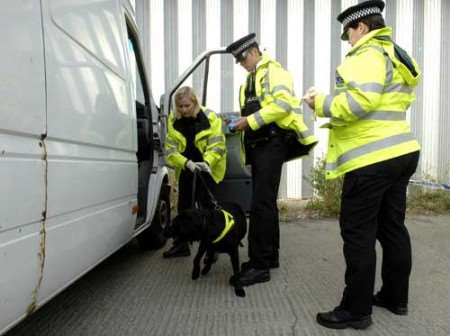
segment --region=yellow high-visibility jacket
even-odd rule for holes
[[[323,126],[329,128],[329,141],[326,162],[326,179],[335,178],[355,169],[420,150],[420,146],[413,135],[406,120],[406,111],[415,98],[413,88],[418,84],[420,73],[417,63],[410,57],[414,69],[408,69],[395,55],[393,43],[391,39],[392,31],[388,26],[370,32],[358,41],[349,52],[341,65],[337,67],[335,93],[327,95],[321,94],[315,97],[315,111],[318,116],[331,118],[330,123]]]
[[[318,140],[304,122],[302,111],[300,107],[300,100],[295,95],[293,88],[293,83],[291,75],[277,62],[264,53],[261,60],[258,64],[255,76],[255,88],[256,94],[261,106],[260,110],[248,116],[247,120],[251,129],[256,130],[263,126],[273,122],[278,126],[283,129],[292,131],[296,134],[298,142],[302,145],[310,145],[318,142]],[[240,88],[240,106],[242,111],[245,104],[245,92],[247,84],[247,79]],[[244,163],[245,160],[243,141],[241,141],[241,158]],[[249,72],[248,76],[252,75]]]
[[[199,130],[195,136],[194,143],[195,147],[199,150],[202,155],[204,161],[211,167],[212,177],[217,184],[224,178],[226,166],[226,152],[225,137],[222,128],[222,120],[212,111],[201,106],[197,119],[200,118],[200,122]],[[185,169],[187,158],[181,154],[186,150],[186,139],[183,134],[174,128],[174,124],[176,119],[173,112],[169,114],[168,123],[168,131],[165,143],[165,154],[167,165],[175,169],[177,179],[182,169]]]

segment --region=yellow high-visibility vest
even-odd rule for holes
[[[199,132],[195,135],[194,143],[195,147],[199,150],[202,155],[204,161],[207,162],[211,170],[212,177],[217,184],[224,179],[226,164],[226,152],[225,137],[222,128],[222,121],[214,112],[201,106],[199,113],[205,114],[209,123],[209,127]],[[175,169],[177,178],[178,178],[181,171],[185,166],[187,158],[182,155],[186,148],[186,137],[174,128],[175,117],[173,112],[171,112],[168,119],[168,131],[164,146],[165,146],[165,156],[167,165]]]
[[[336,85],[334,93],[327,95],[321,94],[315,97],[315,112],[319,117],[330,117],[330,122],[322,126],[329,128],[329,141],[326,162],[326,179],[335,178],[355,169],[420,150],[420,146],[411,131],[406,119],[406,111],[415,98],[413,88],[419,83],[420,71],[416,62],[410,57],[414,69],[409,69],[395,56],[394,47],[391,38],[392,33],[391,28],[386,27],[381,29],[373,30],[359,40],[349,52],[341,65],[336,70]]]
[[[317,142],[318,140],[304,122],[304,118],[300,104],[300,100],[295,95],[293,88],[293,81],[291,75],[277,62],[264,53],[261,60],[258,64],[255,75],[255,89],[256,95],[261,105],[261,109],[247,117],[249,125],[252,130],[256,130],[273,122],[282,129],[292,131],[296,134],[298,141],[303,145],[309,145]],[[241,111],[245,103],[245,91],[248,83],[247,79],[240,88],[240,103]],[[245,161],[243,141],[241,141],[241,161]]]

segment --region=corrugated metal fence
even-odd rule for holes
[[[335,69],[350,48],[340,40],[341,25],[334,19],[342,10],[357,3],[355,0],[136,0],[138,22],[145,32],[145,55],[150,61],[149,70],[154,97],[157,102],[160,96],[188,66],[197,55],[207,49],[215,49],[226,45],[250,32],[255,32],[262,48],[275,57],[293,74],[296,92],[300,96],[311,84],[326,92],[333,90]],[[450,26],[447,21],[450,16],[450,0],[387,0],[384,13],[387,24],[393,28],[395,40],[414,56],[423,69],[423,79],[416,91],[417,99],[408,114],[412,129],[422,145],[422,156],[417,178],[431,178],[444,182],[449,181],[450,169],[450,67]],[[231,56],[218,56],[211,64],[207,105],[217,112],[238,111],[238,87],[245,77],[245,71],[235,64]],[[303,197],[311,194],[311,189],[307,180],[314,160],[323,156],[327,145],[327,132],[318,128],[324,121],[310,122],[321,141],[311,157],[288,163],[285,168],[279,194],[283,197]],[[199,90],[202,73],[195,73],[188,83]],[[305,114],[311,117],[311,112],[305,107]]]

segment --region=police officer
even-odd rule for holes
[[[334,310],[316,315],[318,323],[326,327],[338,329],[349,327],[361,329],[366,328],[371,324],[372,305],[381,306],[398,315],[407,315],[409,278],[411,269],[411,248],[409,235],[404,223],[407,185],[418,164],[420,146],[411,132],[406,120],[406,111],[414,99],[413,88],[418,84],[420,72],[416,63],[407,53],[392,41],[392,29],[386,26],[381,14],[385,3],[378,0],[360,3],[345,10],[337,18],[343,25],[342,40],[348,40],[352,48],[336,71],[336,88],[333,94],[325,95],[312,88],[306,92],[305,101],[314,109],[317,116],[330,118],[329,129],[329,146],[326,161],[326,178],[334,178],[344,175],[344,180],[341,201],[340,225],[346,264],[345,287],[340,304]],[[374,282],[376,263],[375,244],[377,238],[383,248],[382,273],[382,287],[374,297]]]
[[[291,75],[276,61],[260,51],[254,32],[236,41],[227,47],[227,51],[232,53],[238,63],[248,71],[248,75],[240,90],[240,97],[241,117],[235,124],[235,130],[244,131],[241,143],[242,157],[246,164],[251,164],[252,182],[253,186],[248,240],[249,244],[248,254],[250,260],[242,265],[240,273],[236,280],[243,286],[248,286],[253,284],[270,280],[270,268],[279,268],[279,223],[277,203],[277,198],[282,166],[283,162],[308,153],[311,148],[316,144],[317,140],[304,123],[300,108],[300,101],[294,95]]]
[[[222,130],[222,121],[214,112],[199,105],[196,95],[191,87],[182,87],[175,94],[175,113],[170,113],[168,121],[168,134],[165,142],[166,158],[167,164],[175,169],[178,180],[178,211],[193,207],[192,196],[194,172],[201,174],[209,189],[214,189],[214,185],[222,181],[225,173],[226,163],[226,154],[225,137]],[[162,255],[167,258],[186,256],[190,255],[190,250],[187,242],[175,238],[173,246]],[[201,180],[197,178],[195,197],[200,206],[206,208],[214,206]],[[215,256],[206,256],[215,258]]]

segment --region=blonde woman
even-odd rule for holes
[[[226,152],[225,137],[222,130],[222,120],[212,111],[198,104],[198,100],[192,88],[187,86],[181,88],[176,92],[174,97],[175,109],[169,116],[167,138],[165,142],[166,160],[169,166],[175,169],[178,185],[178,212],[185,209],[192,207],[193,172],[199,172],[210,189],[216,184],[223,180],[226,166]],[[172,247],[162,255],[166,258],[178,257],[190,255],[189,243],[175,239]],[[198,178],[197,180],[195,198],[200,207],[210,207],[212,204],[203,184]]]

